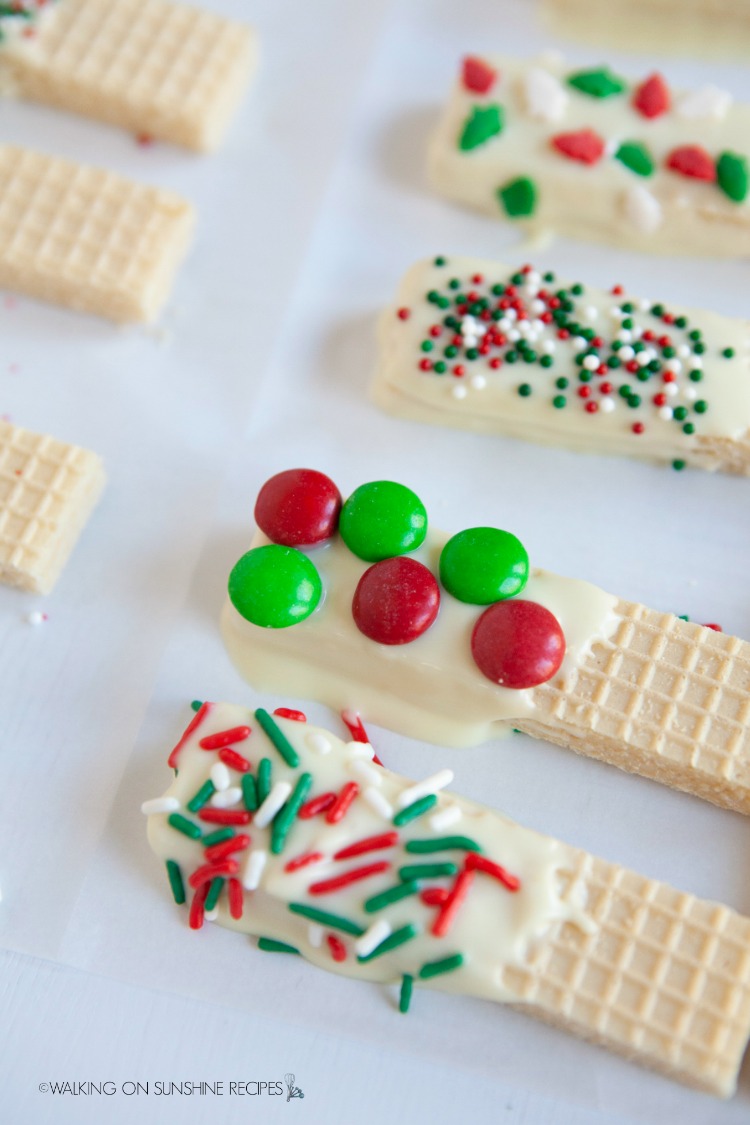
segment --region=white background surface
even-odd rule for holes
[[[24,619],[40,600],[0,590],[0,741],[6,774],[0,796],[0,1025],[8,1037],[0,1061],[0,1092],[11,1122],[270,1120],[294,1113],[310,1122],[456,1121],[585,1123],[622,1121],[741,1122],[750,1115],[750,1064],[745,1064],[736,1101],[722,1106],[496,1006],[420,992],[407,1020],[384,991],[323,974],[295,959],[262,955],[243,939],[212,927],[193,935],[168,899],[162,871],[147,849],[139,804],[167,787],[166,755],[196,698],[256,699],[229,665],[215,628],[227,571],[249,540],[255,492],[270,473],[299,463],[321,468],[347,493],[365,480],[388,476],[417,489],[435,525],[450,529],[486,522],[507,526],[525,541],[533,563],[596,582],[614,592],[749,636],[747,482],[571,454],[393,421],[370,407],[365,394],[374,360],[373,320],[407,264],[420,255],[457,252],[527,260],[512,228],[452,208],[426,192],[422,169],[425,138],[462,53],[499,49],[526,54],[550,45],[533,24],[530,4],[414,0],[387,8],[327,0],[313,4],[204,0],[207,7],[251,20],[262,33],[262,70],[224,150],[203,159],[163,146],[143,149],[113,130],[30,106],[0,104],[0,135],[183,191],[199,206],[199,234],[159,333],[124,331],[21,300],[0,306],[0,409],[21,424],[90,446],[105,456],[111,486],[35,630]],[[385,764],[416,777],[450,763],[458,791],[496,805],[531,826],[750,914],[747,820],[524,737],[452,754],[371,730]],[[560,241],[532,261],[602,286],[619,281],[638,294],[745,315],[747,264],[652,260]],[[38,1093],[38,1083],[53,1080],[274,1080],[295,1071],[305,1101],[162,1098],[57,1099]],[[750,80],[740,69],[681,62],[663,67],[676,85],[714,80],[750,101]],[[659,59],[609,57],[627,73],[647,74]],[[337,724],[322,708],[304,706],[311,717]]]

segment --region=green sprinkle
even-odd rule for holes
[[[464,957],[461,953],[457,953],[449,957],[436,961],[425,963],[419,971],[419,975],[420,979],[429,979],[435,976],[456,970],[464,964]]]
[[[651,311],[652,315],[658,317],[662,317],[664,313],[664,306],[658,303],[652,306]]]
[[[531,385],[527,383],[523,383],[517,388],[518,394],[522,397],[529,397],[532,393],[532,389]]]
[[[413,976],[404,973],[402,980],[399,999],[399,1011],[405,1014],[409,1011],[413,989]]]
[[[716,169],[718,186],[734,202],[743,202],[747,196],[750,185],[750,176],[747,159],[741,155],[727,151],[722,153],[717,162]]]
[[[262,937],[258,939],[258,949],[267,952],[273,952],[299,955],[300,951],[291,945],[268,938]]]
[[[687,417],[688,411],[685,406],[676,406],[673,411],[673,416],[675,420],[679,421],[683,421]]]
[[[550,284],[555,282],[555,274],[551,271],[543,274],[543,279],[546,283]]]
[[[471,361],[476,360],[479,355],[478,349],[474,348],[469,348],[466,352],[466,358]]]
[[[440,309],[445,309],[450,307],[450,300],[446,297],[440,296],[436,303]]]
[[[187,804],[187,808],[192,812],[196,812],[204,806],[215,792],[217,788],[209,778],[200,788],[193,797]]]
[[[629,385],[625,384],[619,387],[618,392],[623,399],[628,399],[632,393],[632,389]]]
[[[584,287],[580,283],[576,283],[571,286],[571,293],[576,296],[581,296],[584,292]]]
[[[494,136],[498,135],[502,132],[504,125],[504,113],[502,107],[496,104],[490,104],[485,106],[474,106],[469,117],[465,121],[458,144],[460,151],[469,151],[483,145]]]
[[[694,341],[700,340],[703,332],[699,329],[693,329],[689,334],[689,338]]]
[[[216,877],[211,882],[204,906],[205,911],[210,911],[214,909],[218,901],[224,882],[224,877]]]
[[[540,361],[540,365],[544,368],[550,368],[553,364],[553,359],[552,355],[546,354],[541,357]]]
[[[366,963],[384,954],[389,952],[417,936],[419,931],[415,925],[411,924],[407,924],[394,932],[379,945],[370,953],[365,956],[357,957],[358,962],[362,963]]]
[[[427,300],[431,303],[436,303],[440,295],[438,291],[433,289],[427,293]]]
[[[418,892],[418,886],[416,882],[412,881],[405,881],[366,900],[364,904],[364,910],[368,913],[373,913],[393,903]]]
[[[733,358],[735,354],[735,350],[731,347],[727,347],[722,350],[722,356],[727,359]]]
[[[533,180],[528,177],[519,177],[506,183],[497,190],[497,196],[507,215],[511,218],[529,216],[535,211],[537,200],[537,189]]]
[[[566,377],[562,376],[556,379],[555,384],[557,388],[562,390],[566,389],[569,385],[569,381]]]
[[[476,841],[469,837],[460,835],[427,839],[429,838],[406,841],[405,850],[413,854],[426,854],[438,851],[454,849],[482,853],[483,849]]]
[[[293,791],[285,804],[274,819],[272,829],[271,850],[272,854],[277,855],[283,851],[289,831],[313,783],[313,777],[311,773],[305,771],[297,780]]]
[[[184,835],[192,839],[200,839],[202,834],[201,828],[193,822],[180,814],[176,813],[172,813],[168,819],[168,824]]]
[[[513,363],[517,362],[518,356],[518,352],[512,349],[507,351],[505,357],[505,362],[509,363]]]
[[[536,361],[538,357],[536,352],[531,348],[527,345],[523,350],[523,355],[525,362],[532,363]],[[531,388],[529,388],[529,393],[531,392]]]
[[[447,264],[447,260],[444,256],[439,256],[434,259],[434,265],[437,267],[442,267]]]
[[[689,375],[690,380],[694,382],[698,382],[702,381],[703,377],[703,372],[699,369],[692,369]]]
[[[607,358],[607,366],[611,369],[616,369],[621,366],[622,361],[617,355],[613,355]]]
[[[650,176],[654,173],[655,165],[652,157],[645,145],[638,142],[623,142],[615,153],[615,158],[631,171],[639,176],[646,177]]]
[[[521,285],[524,281],[524,274],[519,272],[511,275],[511,283],[514,285]]]
[[[614,75],[607,67],[588,71],[579,71],[569,76],[567,80],[568,84],[586,95],[597,98],[605,98],[622,93],[627,89],[626,82]]]
[[[204,847],[210,847],[223,842],[234,837],[236,833],[233,828],[227,826],[216,830],[206,835],[202,841]]]
[[[199,711],[203,704],[200,700],[193,700],[190,705],[192,710],[195,712]]]
[[[184,884],[180,868],[176,861],[172,860],[167,860],[166,865],[170,887],[176,904],[181,905],[185,903],[186,899]]]
[[[399,878],[408,884],[421,879],[436,878],[455,875],[459,869],[456,864],[449,862],[443,863],[431,863],[407,865],[399,869]]]
[[[704,400],[699,400],[695,402],[694,407],[695,412],[699,414],[704,414],[708,409],[708,403]]]
[[[455,357],[458,353],[457,347],[453,345],[448,345],[444,350],[444,354],[446,358],[451,359]]]
[[[559,409],[563,409],[567,404],[567,398],[563,395],[558,395],[553,398],[552,403],[554,408]]]
[[[587,369],[582,369],[578,375],[579,381],[584,383],[588,383],[592,381],[593,376],[592,372]]]
[[[460,288],[460,279],[454,278],[449,281],[448,286],[451,290],[455,290]]]
[[[636,378],[641,382],[647,382],[651,377],[651,372],[645,366],[644,368],[640,368],[636,374]]]
[[[676,350],[672,345],[668,345],[662,348],[662,355],[666,358],[673,358],[676,354]]]
[[[257,793],[257,799],[259,807],[264,802],[270,792],[271,786],[271,760],[267,758],[262,758],[258,767],[256,783]]]
[[[672,461],[672,466],[674,470],[679,471],[685,470],[686,465],[686,461],[679,459]]]
[[[260,725],[281,756],[290,767],[295,768],[299,766],[299,757],[296,751],[266,710],[260,708],[255,711],[255,716]]]
[[[675,319],[674,323],[677,328],[683,329],[687,327],[688,321],[685,316],[679,316]]]
[[[622,328],[629,330],[633,328],[634,324],[632,318],[627,317],[622,320]]]
[[[505,285],[501,283],[497,283],[492,286],[491,292],[496,296],[502,296],[505,291]]]
[[[258,795],[256,781],[251,773],[245,773],[241,779],[241,785],[244,803],[247,810],[251,812],[256,811],[259,806]]]
[[[434,362],[433,369],[436,374],[444,374],[448,366],[442,360]]]
[[[315,908],[302,903],[291,902],[288,907],[291,912],[302,916],[319,923],[355,936],[361,936],[366,930],[358,924],[344,917]]]
[[[690,435],[695,432],[695,427],[693,423],[688,422],[683,425],[682,429],[685,434]]]
[[[428,353],[432,351],[434,347],[433,341],[429,340],[423,340],[420,346],[423,352]]]
[[[634,409],[638,408],[641,404],[641,398],[639,395],[631,393],[628,399],[628,406]]]
[[[695,355],[701,355],[705,353],[705,345],[699,341],[694,344],[693,350]]]
[[[393,823],[396,827],[400,827],[423,815],[431,809],[437,804],[437,796],[434,794],[430,794],[414,802],[396,814],[393,819]]]

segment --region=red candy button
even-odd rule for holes
[[[602,137],[590,129],[584,129],[577,132],[560,134],[552,138],[552,144],[561,153],[571,159],[590,165],[599,161],[605,152],[605,143]]]
[[[507,688],[518,689],[534,687],[549,680],[558,670],[565,654],[565,638],[559,622],[549,611],[538,603],[516,599],[495,603],[484,611],[474,627],[471,644],[473,657],[481,672],[493,682]]]
[[[254,513],[256,523],[272,542],[285,546],[296,547],[313,545],[331,537],[337,527],[342,498],[335,484],[326,476],[318,471],[306,469],[293,469],[276,474],[263,485],[258,495]]]
[[[637,88],[633,100],[634,108],[645,117],[654,118],[661,115],[669,110],[671,106],[671,97],[669,89],[663,77],[659,73],[654,73]]]
[[[697,145],[686,145],[674,149],[667,158],[667,167],[688,177],[711,182],[715,182],[717,174],[714,161],[706,150]]]
[[[355,623],[361,632],[378,643],[389,645],[407,644],[420,636],[434,623],[441,602],[438,583],[428,568],[412,558],[399,556],[379,561],[365,571],[358,584],[353,598],[352,611]]]
[[[489,92],[498,77],[498,71],[482,59],[475,57],[468,57],[463,60],[462,69],[462,79],[464,87],[473,92],[484,94]]]

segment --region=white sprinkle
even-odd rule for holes
[[[466,386],[462,384],[458,383],[452,389],[452,395],[455,399],[460,400],[465,399],[468,392]]]
[[[441,809],[429,818],[429,823],[432,830],[437,833],[441,832],[457,823],[462,817],[462,811],[458,805],[449,805]]]
[[[641,185],[633,185],[627,191],[624,198],[623,205],[626,218],[637,231],[644,234],[649,234],[655,232],[663,221],[662,206],[651,192]]]
[[[542,350],[547,354],[553,354],[556,350],[556,344],[554,340],[547,340],[543,345]]]
[[[33,626],[38,626],[47,621],[47,614],[40,611],[31,611],[26,616],[27,623]]]
[[[619,306],[612,306],[609,311],[612,318],[615,319],[622,319],[625,315],[622,310]]]
[[[609,157],[613,157],[619,149],[622,142],[619,138],[608,138],[605,142],[604,152]]]
[[[635,354],[634,349],[628,344],[627,344],[619,350],[618,355],[623,362],[627,362],[633,359]]]
[[[483,375],[475,374],[470,377],[470,385],[477,390],[483,390],[486,386],[486,379]]]
[[[528,288],[538,287],[541,282],[541,275],[538,271],[531,269],[525,276],[525,283]]]
[[[694,355],[691,360],[691,364],[693,369],[702,369],[703,365],[702,357],[699,355]]]
[[[641,311],[649,311],[653,302],[649,299],[645,298],[641,298],[638,302],[639,307]]]
[[[515,321],[517,318],[517,311],[511,308],[506,310],[505,311],[505,317],[510,321]]]
[[[623,343],[628,344],[632,341],[632,335],[630,330],[626,329],[621,329],[617,334],[617,339]]]
[[[544,312],[546,307],[544,302],[538,299],[534,299],[531,303],[530,309],[532,313],[536,316]]]
[[[358,957],[365,957],[371,953],[389,937],[392,932],[392,927],[383,917],[370,926],[354,943],[354,948]]]
[[[636,324],[632,330],[632,335],[635,340],[640,339],[642,335],[644,330],[642,326]]]
[[[672,408],[668,406],[664,406],[659,409],[659,415],[662,420],[668,421],[672,419],[673,415]]]
[[[292,792],[292,787],[290,783],[285,781],[279,781],[274,784],[268,795],[255,814],[253,820],[255,827],[262,828],[266,827],[284,804]]]
[[[307,734],[305,741],[308,748],[321,755],[328,754],[332,748],[332,744],[326,736],[318,732],[312,732]]]
[[[355,741],[351,741],[345,745],[345,759],[348,763],[360,759],[365,759],[369,761],[374,757],[374,748],[368,743],[364,743]]]
[[[454,775],[452,770],[444,769],[431,776],[407,788],[400,793],[397,799],[397,808],[402,809],[425,796],[431,795],[444,788],[452,782]]]
[[[614,398],[607,396],[601,398],[599,405],[602,412],[607,413],[613,412],[616,406],[616,402]]]
[[[250,851],[247,857],[242,874],[242,883],[244,890],[253,891],[258,888],[265,867],[268,859],[268,853],[263,850],[255,849]]]
[[[141,806],[141,812],[146,815],[151,815],[163,813],[170,813],[176,811],[180,806],[180,802],[176,797],[170,796],[165,796],[145,801]]]
[[[236,804],[241,800],[243,795],[240,787],[230,787],[222,791],[215,792],[211,798],[211,806],[218,808],[229,808]]]
[[[309,944],[314,948],[320,948],[322,945],[324,934],[324,928],[319,924],[313,923],[309,925],[307,935]]]
[[[592,321],[598,318],[598,309],[594,306],[589,306],[585,308],[584,313],[587,319]]]
[[[522,79],[522,94],[526,112],[532,118],[546,122],[555,122],[560,120],[564,115],[569,99],[568,93],[558,78],[547,70],[534,66],[527,70]]]
[[[210,773],[210,778],[214,785],[217,791],[223,791],[229,788],[231,784],[231,777],[227,766],[221,761],[216,761],[212,767]]]
[[[218,918],[218,907],[211,910],[204,912],[204,917],[206,921],[213,922]]]
[[[376,787],[380,787],[382,783],[382,769],[362,759],[357,759],[352,764],[352,772],[356,774],[362,781],[370,783]]]
[[[690,401],[694,401],[698,396],[698,390],[694,385],[690,385],[685,387],[683,391],[684,397]]]
[[[646,349],[636,354],[635,358],[636,362],[640,367],[644,367],[650,362],[650,358],[647,349]]]
[[[514,343],[519,341],[521,337],[521,332],[517,329],[510,329],[507,334],[509,341]]]
[[[683,370],[683,365],[680,360],[673,358],[669,361],[669,370],[673,371],[675,374],[679,374]]]
[[[505,316],[500,319],[498,323],[499,329],[503,332],[507,332],[510,328],[510,320]]]
[[[679,116],[690,119],[703,118],[712,118],[716,120],[723,120],[732,104],[732,94],[713,85],[707,85],[686,94],[677,102],[676,111]]]
[[[373,787],[368,787],[362,791],[362,798],[370,807],[374,811],[379,814],[386,820],[392,820],[394,813],[391,805],[379,790]]]
[[[684,359],[690,358],[691,353],[691,349],[687,344],[682,344],[678,346],[677,351],[678,356]]]
[[[600,359],[598,355],[587,355],[583,361],[583,367],[590,371],[596,370],[600,364]]]
[[[679,389],[676,383],[666,383],[663,389],[665,394],[666,394],[670,397],[674,397],[679,393]]]

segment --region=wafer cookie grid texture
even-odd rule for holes
[[[222,137],[231,114],[244,91],[255,57],[254,37],[250,29],[189,6],[154,0],[61,0],[48,17],[41,20],[35,39],[19,41],[7,55],[7,65],[21,96],[86,115],[134,131],[202,150],[215,147]]]
[[[534,690],[535,720],[519,720],[518,727],[615,765],[689,791],[725,807],[750,813],[750,643],[633,603],[619,601],[616,610],[618,625],[610,640],[594,643],[591,651],[562,683],[556,679]]]
[[[109,172],[12,146],[0,147],[0,285],[39,298],[122,322],[154,319],[165,300],[176,269],[186,249],[193,228],[193,208],[173,193],[138,184]]]
[[[53,586],[104,486],[104,473],[99,457],[90,451],[23,429],[5,421],[0,421],[0,581],[32,592],[47,593]]]
[[[731,1095],[750,1029],[750,921],[721,905],[705,901],[582,852],[573,852],[575,869],[565,893],[577,897],[584,890],[587,916],[596,923],[589,934],[570,923],[559,924],[530,950],[527,966],[503,966],[502,983],[525,1005],[531,1005],[539,1018],[570,1030],[698,1088],[723,1096]]]

